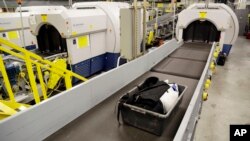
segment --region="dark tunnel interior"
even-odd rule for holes
[[[61,37],[60,33],[58,31],[54,26],[48,24],[44,24],[40,29],[37,38],[39,50],[42,52],[40,53],[46,53],[53,54],[61,52],[66,52],[67,50],[67,48],[66,39]]]
[[[195,21],[188,25],[188,26],[183,32],[183,37],[184,41],[189,42],[198,42],[211,43],[215,41],[217,41],[216,42],[220,40],[220,34],[221,32],[217,30],[216,26],[212,23],[208,21],[201,21],[197,20],[199,21]]]

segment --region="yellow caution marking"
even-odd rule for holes
[[[207,12],[203,11],[199,12],[199,18],[202,19],[206,19],[207,16]]]
[[[9,40],[12,40],[20,38],[19,37],[19,35],[17,31],[9,31],[11,32],[7,32]]]
[[[72,32],[73,37],[74,36],[77,35],[77,32]]]
[[[47,14],[42,14],[41,17],[42,22],[47,22],[48,19]]]
[[[83,36],[82,36],[78,38],[78,48],[84,48],[89,46],[89,36],[87,35]]]
[[[159,8],[163,8],[164,4],[163,6],[163,3],[158,3],[157,6]]]

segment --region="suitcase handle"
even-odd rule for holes
[[[142,111],[138,109],[132,108],[130,109],[132,110],[142,114],[146,114],[146,111]]]

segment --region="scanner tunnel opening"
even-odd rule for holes
[[[39,49],[41,53],[46,54],[54,54],[64,52],[68,51],[67,50],[67,48],[66,39],[61,37],[61,36],[57,29],[53,26],[48,24],[43,24],[39,30],[37,38],[38,44]]]
[[[188,25],[188,27],[184,29],[183,34],[183,38],[185,42],[200,42],[207,43],[218,42],[220,39],[220,34],[221,32],[217,30],[216,26],[212,23],[209,21],[201,21],[197,20]]]

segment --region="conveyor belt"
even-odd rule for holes
[[[162,61],[153,68],[152,71],[153,71],[166,74],[170,74],[174,75],[179,76],[196,79],[199,79],[201,75],[206,64],[206,61],[208,57],[210,50],[211,47],[209,45],[197,43],[187,43],[182,46]]]
[[[194,79],[155,72],[149,71],[113,95],[84,114],[49,137],[45,140],[57,140],[64,141],[68,140],[75,141],[79,140],[94,141],[102,140],[103,141],[166,141],[173,140],[176,132],[188,106],[196,87],[198,83],[198,79]],[[163,80],[168,79],[172,82],[175,82],[184,85],[188,87],[183,97],[180,107],[176,110],[175,114],[172,114],[169,121],[170,121],[168,125],[161,136],[156,136],[147,132],[141,130],[127,125],[118,125],[116,118],[115,106],[120,97],[124,94],[129,90],[139,84],[143,81],[150,76],[156,76]],[[189,43],[188,45],[183,47],[189,47]],[[181,60],[186,61],[185,58]],[[172,59],[178,59],[176,58],[169,58]],[[191,60],[190,65],[193,63]],[[197,50],[203,50],[202,48]],[[199,61],[203,63],[205,62]]]
[[[196,50],[191,48],[187,48],[187,47],[185,48],[180,48],[178,49],[169,56],[172,58],[186,59],[188,60],[201,61],[206,62],[209,54],[209,52],[205,50],[206,51],[202,50]]]
[[[198,82],[198,80],[189,79],[175,76],[152,72],[148,72],[109,98],[100,104],[65,127],[60,130],[55,134],[51,136],[48,140],[76,140],[83,139],[87,141],[96,141],[100,140],[105,141],[141,141],[139,140],[148,141],[156,140],[161,141],[165,141],[169,140],[174,137],[174,135],[183,116],[191,97]],[[144,80],[150,76],[156,76],[162,79],[168,79],[172,82],[176,82],[188,86],[187,92],[184,95],[183,100],[181,104],[183,108],[179,109],[178,115],[171,117],[171,123],[161,137],[159,137],[133,127],[125,125],[118,126],[118,123],[116,119],[115,106],[120,96],[121,96],[129,90],[140,83]]]
[[[202,73],[206,63],[205,62],[197,61],[187,60],[175,58],[166,58],[155,67],[151,70],[153,71],[166,74],[170,74],[183,77],[191,78],[196,79],[198,80],[200,77]]]
[[[200,51],[210,52],[211,48],[212,45],[208,44],[200,43],[187,43],[183,44],[180,48],[189,49],[191,49],[195,50]]]

